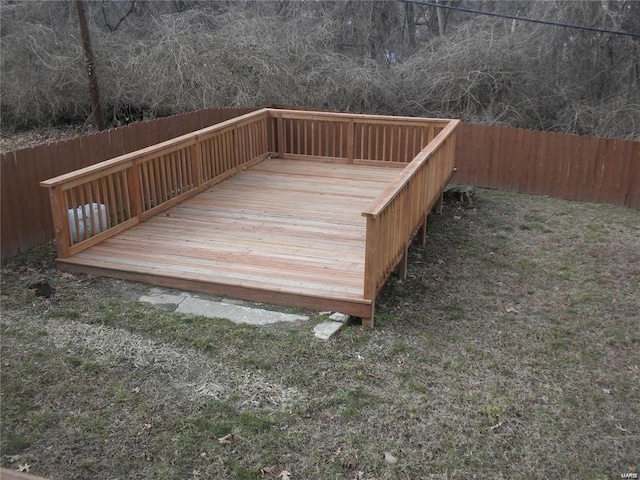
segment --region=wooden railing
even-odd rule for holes
[[[67,258],[158,213],[273,154],[282,158],[315,160],[402,168],[397,177],[362,213],[366,220],[364,299],[372,301],[372,312],[376,295],[391,272],[406,255],[409,244],[419,228],[426,225],[426,216],[440,198],[444,187],[454,170],[456,120],[429,119],[270,109],[262,109],[231,120],[61,176],[42,182],[49,190],[59,258]]]
[[[456,133],[460,120],[381,116],[288,110],[270,110],[271,123],[270,144],[280,158],[304,159],[383,166],[397,166],[403,168],[396,179],[361,213],[366,219],[364,298],[374,302],[377,293],[396,266],[406,257],[408,246],[420,227],[426,225],[426,217],[436,203],[441,199],[442,191],[454,172]]]
[[[366,232],[364,298],[374,301],[377,293],[384,284],[389,275],[407,253],[410,242],[420,227],[426,225],[426,217],[433,207],[440,199],[444,187],[454,172],[456,130],[460,120],[451,120],[429,144],[419,152],[400,174],[369,206],[362,214],[367,219]]]
[[[273,126],[271,143],[276,154],[281,158],[321,160],[357,164],[400,166],[409,162],[438,134],[448,125],[448,120],[423,118],[383,116],[274,109],[270,111]]]
[[[50,198],[59,258],[67,258],[156,214],[267,157],[268,153],[268,109],[262,109],[210,127],[188,134],[64,175],[42,182],[41,186],[49,188]]]

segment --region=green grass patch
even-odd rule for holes
[[[223,320],[179,315],[135,301],[147,287],[132,283],[62,274],[55,269],[52,248],[36,249],[3,264],[1,424],[0,443],[2,466],[16,469],[16,462],[31,464],[31,472],[50,478],[258,479],[263,468],[273,466],[292,472],[292,478],[471,478],[614,478],[638,466],[637,420],[640,416],[637,376],[640,246],[636,211],[479,189],[474,207],[446,204],[442,215],[430,215],[427,246],[411,247],[409,278],[401,282],[392,278],[376,299],[376,329],[349,325],[327,343],[313,338],[310,324],[284,328],[242,326]],[[51,299],[36,298],[26,288],[32,277],[47,277],[58,290]],[[383,460],[388,451],[399,461],[393,466]]]

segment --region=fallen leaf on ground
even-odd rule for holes
[[[138,436],[149,431],[151,429],[152,425],[153,424],[147,423],[146,422],[140,430],[139,430],[137,434]]]
[[[18,466],[18,471],[21,472],[29,473],[30,467],[30,465],[26,463]]]
[[[288,470],[283,470],[280,474],[278,478],[279,478],[282,480],[291,480],[291,472],[286,471]]]
[[[505,309],[506,313],[511,313],[518,314],[520,313],[516,308],[512,307],[506,307]]]
[[[490,427],[490,430],[494,431],[502,426],[504,422],[498,422],[498,423]]]
[[[218,442],[222,445],[230,444],[232,443],[236,440],[236,436],[232,433],[230,433],[220,438],[219,437]]]
[[[351,459],[344,463],[344,467],[348,469],[355,469],[357,466],[357,462],[355,459]]]
[[[396,464],[398,461],[398,459],[393,455],[389,452],[385,452],[384,455],[385,462],[389,464]]]
[[[280,474],[280,470],[276,465],[268,467],[261,468],[261,474],[263,475],[267,475],[276,476]]]

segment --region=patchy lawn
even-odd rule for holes
[[[407,281],[392,278],[378,299],[376,329],[349,326],[327,343],[312,337],[312,323],[291,328],[238,326],[226,321],[183,316],[135,302],[146,285],[56,272],[52,248],[40,248],[6,262],[2,270],[2,329],[1,442],[2,466],[15,469],[29,465],[30,472],[56,479],[137,479],[288,478],[294,479],[499,478],[617,478],[640,467],[640,212],[612,207],[481,190],[473,207],[447,203],[443,215],[430,217],[427,247],[412,247]],[[50,299],[36,296],[27,286],[41,280],[48,280],[58,289]]]

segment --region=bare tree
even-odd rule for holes
[[[75,4],[78,16],[78,20],[83,49],[85,58],[85,63],[88,80],[91,99],[93,109],[92,113],[95,125],[98,130],[103,130],[104,127],[100,103],[100,99],[97,75],[95,69],[94,61],[89,32],[85,14],[83,0],[75,0]]]

